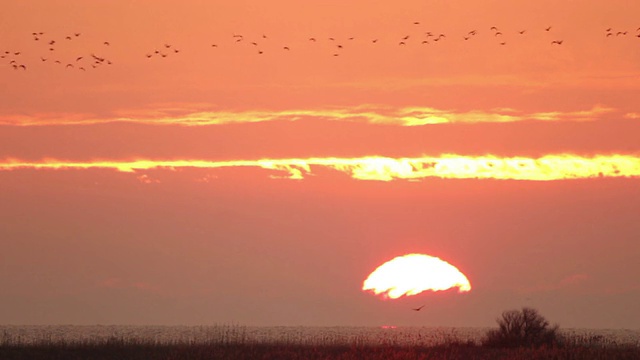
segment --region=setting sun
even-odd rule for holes
[[[396,299],[402,296],[416,295],[426,290],[441,291],[457,287],[459,292],[467,292],[471,290],[471,286],[466,276],[454,266],[436,257],[422,254],[409,254],[395,258],[380,266],[370,274],[363,284],[363,290],[372,292],[377,295],[381,294],[386,298]]]

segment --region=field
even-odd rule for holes
[[[244,337],[242,329],[229,328],[206,341],[156,341],[148,339],[117,337],[102,339],[71,341],[41,339],[35,342],[28,343],[6,335],[0,338],[0,359],[7,360],[38,359],[172,359],[176,360],[189,359],[640,359],[640,347],[630,344],[620,345],[592,337],[566,337],[561,345],[545,348],[492,348],[470,341],[464,341],[448,338],[439,344],[426,346],[422,344],[407,342],[401,344],[387,343],[374,344],[367,341],[352,340],[349,344],[333,339],[293,339],[289,341],[259,342],[248,340]]]

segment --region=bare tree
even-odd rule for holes
[[[544,345],[549,346],[557,345],[559,342],[558,325],[550,326],[549,322],[534,308],[524,307],[520,310],[511,310],[503,312],[501,317],[497,319],[498,329],[493,329],[488,331],[483,342],[484,346],[505,347],[539,347]]]

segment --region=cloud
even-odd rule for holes
[[[21,126],[44,126],[91,125],[109,123],[131,123],[153,125],[205,126],[229,124],[280,121],[298,121],[308,119],[319,119],[329,121],[343,121],[402,126],[420,126],[450,123],[500,123],[524,121],[595,121],[616,110],[599,104],[590,109],[567,112],[547,112],[529,113],[507,108],[497,108],[490,111],[475,110],[467,111],[458,111],[454,109],[439,109],[428,107],[394,107],[374,105],[365,105],[352,107],[286,110],[259,110],[241,111],[208,109],[206,104],[178,104],[170,103],[156,105],[147,109],[126,110],[118,111],[113,117],[98,117],[88,114],[64,114],[38,113],[31,115],[7,115],[0,118],[0,125]]]
[[[240,160],[222,161],[195,159],[165,160],[150,159],[118,160],[68,161],[53,159],[47,159],[35,162],[8,159],[0,163],[0,171],[6,171],[23,169],[50,170],[110,169],[122,172],[137,173],[143,170],[157,169],[174,171],[180,169],[213,169],[249,167],[275,171],[279,173],[271,176],[299,180],[314,174],[315,168],[325,168],[338,171],[358,180],[388,181],[401,179],[417,181],[428,178],[457,179],[487,179],[544,181],[612,177],[640,178],[640,156],[619,154],[611,155],[597,155],[588,157],[569,154],[550,154],[538,158],[518,157],[500,157],[495,155],[471,156],[445,154],[437,157],[396,158],[376,156],[349,158],[328,157],[324,158]],[[138,177],[139,182],[148,179],[142,175]]]

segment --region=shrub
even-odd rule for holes
[[[496,320],[500,328],[489,330],[482,341],[483,345],[493,347],[530,347],[551,346],[558,345],[560,338],[558,330],[558,325],[550,326],[548,321],[534,308],[524,307],[520,310],[511,310],[503,312],[501,317]]]

